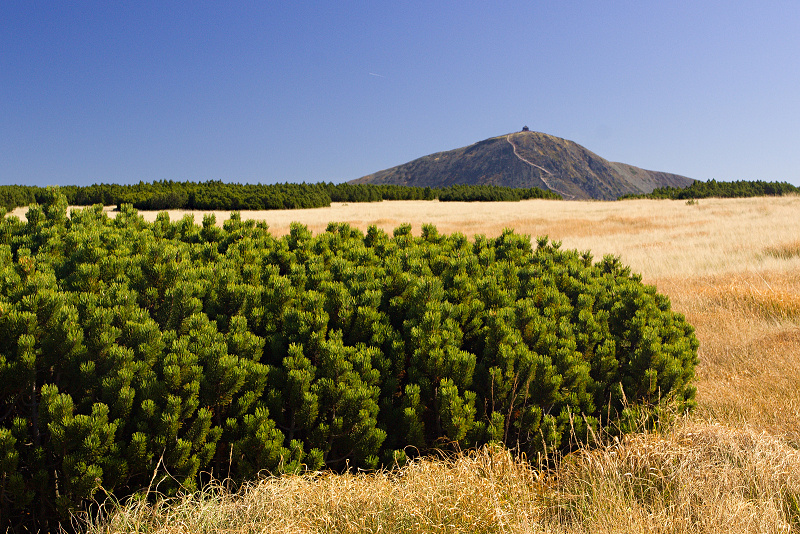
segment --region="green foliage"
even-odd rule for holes
[[[106,492],[121,498],[151,487],[168,494],[197,487],[209,476],[242,482],[262,471],[277,473],[322,468],[371,468],[393,464],[434,448],[471,447],[497,441],[530,456],[544,450],[567,449],[602,426],[622,428],[633,413],[657,413],[667,407],[692,408],[697,341],[683,317],[670,311],[670,302],[611,256],[594,263],[589,255],[565,250],[541,237],[534,247],[529,238],[507,231],[495,238],[442,235],[429,225],[415,238],[409,224],[398,227],[392,236],[372,226],[365,234],[345,224],[333,223],[318,237],[297,223],[283,239],[235,214],[220,228],[210,215],[198,226],[190,217],[171,222],[165,212],[148,224],[128,204],[111,220],[97,206],[66,215],[67,198],[51,189],[29,210],[27,224],[6,216],[0,226],[0,528],[50,529]]]
[[[265,210],[327,207],[332,202],[378,202],[384,200],[432,200],[437,198],[443,201],[515,201],[534,198],[561,199],[556,193],[536,188],[527,189],[493,186],[479,186],[457,185],[444,188],[419,187],[391,185],[317,183],[313,184],[243,184],[214,181],[196,183],[190,182],[157,181],[150,183],[141,182],[133,185],[97,184],[89,186],[67,186],[59,189],[70,205],[118,205],[129,204],[140,210],[194,209],[201,210]],[[0,207],[11,209],[36,203],[47,204],[48,189],[32,186],[10,185],[0,187]]]
[[[650,194],[640,195],[625,195],[619,199],[645,198],[656,199],[671,199],[676,200],[699,199],[715,197],[720,198],[738,198],[764,196],[780,196],[800,193],[800,188],[786,182],[744,181],[718,182],[714,179],[706,182],[696,181],[685,188],[663,187],[654,189]]]
[[[440,190],[438,197],[440,201],[516,201],[530,199],[562,199],[561,195],[551,191],[538,188],[516,188],[488,185],[453,185]]]

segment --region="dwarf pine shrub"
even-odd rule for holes
[[[149,224],[127,205],[111,220],[98,206],[66,214],[66,199],[52,190],[43,205],[31,205],[26,222],[4,216],[0,224],[0,527],[47,529],[106,494],[121,498],[150,487],[167,494],[196,487],[209,477],[246,480],[261,472],[386,467],[435,448],[474,447],[494,441],[527,455],[569,448],[599,429],[617,424],[627,408],[692,408],[697,344],[691,325],[670,309],[670,301],[611,256],[594,263],[589,254],[566,250],[542,237],[535,243],[508,230],[496,238],[442,235],[429,225],[415,238],[406,224],[390,235],[372,226],[365,234],[345,224],[333,223],[318,237],[296,224],[285,238],[273,238],[265,225],[243,220],[235,213],[219,228],[211,215],[199,226],[189,217],[171,222],[165,212]]]

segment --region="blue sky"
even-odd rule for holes
[[[680,1],[374,2],[186,2],[158,1],[116,2],[0,1],[0,184],[53,184],[132,183],[151,180],[257,182],[346,181],[426,155],[528,127],[574,141],[608,159],[705,180],[755,179],[800,182],[800,1]]]

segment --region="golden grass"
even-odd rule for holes
[[[631,436],[619,444],[592,451],[583,450],[556,471],[556,498],[566,513],[557,518],[558,532],[784,532],[797,527],[797,499],[800,494],[800,454],[781,440],[757,431],[695,421],[686,421],[664,436],[641,434]]]
[[[408,202],[338,205],[316,210],[246,213],[242,217],[266,220],[277,235],[287,232],[291,221],[300,221],[319,233],[331,221],[346,222],[365,230],[371,223],[390,231],[403,222],[412,222],[418,234],[423,223],[434,223],[442,233],[498,235],[506,226],[531,236],[548,235],[566,247],[592,251],[596,259],[614,253],[670,298],[674,309],[684,314],[695,327],[700,344],[697,374],[698,410],[661,433],[640,433],[597,449],[578,451],[548,471],[512,458],[507,451],[488,449],[445,460],[418,460],[399,472],[266,478],[235,494],[218,488],[148,505],[141,501],[109,511],[105,521],[92,524],[91,532],[521,532],[586,533],[658,532],[800,532],[800,350],[800,196],[775,198],[703,200],[693,205],[678,201],[467,203]]]
[[[792,269],[786,271],[774,270],[676,279],[663,279],[657,283],[660,290],[671,297],[673,308],[683,313],[695,328],[700,344],[700,364],[697,369],[698,416],[733,425],[742,425],[767,431],[800,446],[800,270]]]
[[[788,243],[784,243],[766,248],[764,252],[768,255],[783,259],[788,259],[798,257],[800,257],[800,240]]]
[[[666,435],[641,433],[563,458],[556,470],[542,470],[499,448],[486,448],[443,460],[418,460],[395,472],[326,474],[264,478],[234,493],[219,486],[151,504],[137,499],[121,509],[110,509],[110,516],[89,528],[92,533],[143,532],[165,534],[202,533],[329,533],[397,532],[414,533],[574,533],[661,532],[665,533],[786,532],[797,527],[800,492],[800,454],[779,439],[752,430],[685,421]]]

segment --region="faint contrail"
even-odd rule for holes
[[[379,77],[385,78],[386,77],[380,74],[370,72],[369,75]]]

